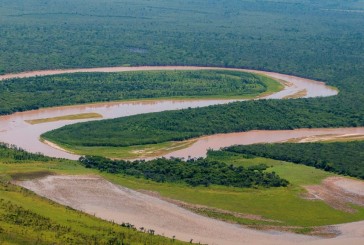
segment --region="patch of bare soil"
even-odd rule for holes
[[[355,180],[347,178],[341,177],[327,177],[320,185],[304,186],[308,192],[305,198],[310,199],[322,200],[332,207],[336,209],[352,213],[357,211],[352,208],[350,204],[356,204],[354,205],[364,206],[364,181]]]
[[[35,192],[40,195],[62,204],[85,212],[107,220],[112,220],[118,223],[127,222],[132,224],[136,227],[144,227],[147,229],[153,229],[158,234],[186,241],[189,241],[213,244],[283,244],[282,245],[302,242],[317,239],[312,237],[281,232],[268,232],[258,231],[216,220],[199,215],[158,198],[147,195],[122,187],[113,184],[97,176],[48,176],[44,178],[33,180],[17,182],[20,185]]]
[[[283,99],[288,99],[301,98],[307,96],[308,92],[307,93],[307,89],[302,89],[304,90],[301,90],[293,94],[285,96]]]
[[[107,220],[111,220],[117,223],[127,222],[139,227],[155,230],[157,234],[182,240],[212,244],[241,244],[262,245],[314,244],[326,245],[337,244],[364,244],[364,221],[331,227],[340,235],[330,239],[320,237],[299,235],[280,231],[259,231],[205,217],[153,196],[148,195],[119,186],[113,184],[97,176],[57,176],[53,175],[37,179],[15,182],[19,185],[31,190],[40,195],[62,204],[85,212]],[[348,182],[336,182],[340,186],[348,187]]]
[[[362,140],[364,139],[364,135],[362,134],[327,134],[323,135],[318,135],[300,138],[294,139],[289,141],[289,142],[296,143],[318,142],[345,142],[358,140]]]

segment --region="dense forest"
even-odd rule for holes
[[[145,98],[188,97],[229,97],[234,96],[243,98],[247,96],[252,97],[267,91],[272,92],[277,91],[280,87],[279,83],[267,77],[248,73],[234,71],[212,70],[204,70],[202,71],[155,71],[133,72],[109,73],[83,73],[16,79],[12,79],[0,81],[0,114],[8,114],[14,112],[35,109],[43,107],[78,104],[95,102]]]
[[[126,0],[119,2],[112,0],[66,0],[62,1],[52,0],[43,1],[35,0],[2,0],[0,4],[0,48],[0,71],[4,73],[41,69],[53,69],[79,67],[134,65],[205,65],[247,67],[272,70],[320,78],[327,81],[334,77],[336,72],[343,72],[363,68],[363,29],[358,27],[363,25],[364,2],[355,0],[324,0],[320,1],[304,0],[263,0],[259,1],[245,0],[198,0],[194,1],[176,0],[169,1],[161,0]]]
[[[288,181],[281,178],[273,172],[263,172],[268,167],[264,165],[253,166],[249,168],[245,168],[241,166],[237,167],[216,161],[211,161],[203,158],[197,159],[190,159],[186,161],[179,159],[169,159],[161,158],[149,161],[139,160],[133,162],[120,160],[113,160],[102,157],[94,156],[86,156],[80,158],[80,163],[87,168],[93,168],[110,173],[128,175],[140,178],[141,177],[159,182],[184,183],[193,186],[200,186],[198,185],[208,186],[212,184],[217,185],[240,187],[273,187],[288,186]]]
[[[127,65],[198,65],[240,67],[268,70],[308,77],[324,81],[339,88],[340,95],[330,98],[313,98],[309,100],[300,99],[287,101],[259,101],[177,112],[168,112],[113,121],[110,125],[94,123],[76,127],[82,132],[101,125],[106,128],[92,134],[101,140],[86,138],[82,143],[68,135],[72,130],[63,133],[60,142],[74,144],[103,145],[119,145],[142,144],[184,139],[210,133],[241,131],[252,129],[284,129],[302,127],[364,126],[364,111],[358,109],[364,105],[364,29],[359,27],[364,25],[363,11],[364,5],[363,1],[301,1],[289,0],[279,1],[201,0],[190,2],[179,0],[167,1],[127,0],[121,5],[111,0],[104,1],[92,0],[84,4],[84,0],[68,1],[16,1],[5,0],[0,5],[1,20],[0,27],[0,71],[10,72],[39,69]],[[122,129],[120,133],[109,139],[108,131],[112,128]],[[8,104],[0,96],[1,104]],[[86,136],[77,132],[77,138]],[[125,137],[121,142],[119,136]],[[46,135],[53,138],[52,134]]]
[[[291,162],[308,165],[311,166],[328,171],[364,179],[364,141],[343,142],[328,143],[300,143],[264,144],[234,146],[223,149],[224,151],[240,153],[253,156],[258,156]]]
[[[352,127],[364,125],[364,110],[358,110],[357,104],[362,102],[342,97],[338,98],[333,97],[322,99],[296,99],[293,104],[290,100],[271,100],[238,102],[222,105],[163,112],[146,114],[107,120],[69,125],[43,134],[42,137],[57,143],[65,145],[70,148],[74,146],[125,146],[158,143],[167,141],[182,140],[203,135],[261,129],[271,130],[303,128],[338,127]]]

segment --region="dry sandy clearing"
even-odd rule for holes
[[[364,221],[331,227],[342,235],[332,239],[300,235],[281,232],[258,231],[201,216],[158,198],[115,185],[97,176],[48,176],[40,179],[18,182],[16,183],[52,200],[96,216],[119,223],[126,222],[132,223],[137,227],[143,227],[154,230],[159,234],[171,237],[175,235],[177,239],[204,243],[213,244],[247,244],[254,245],[275,244],[279,245],[292,244],[364,244]],[[341,188],[352,187],[353,183],[339,180],[337,185]]]
[[[348,212],[356,212],[349,204],[353,204],[361,206],[364,206],[364,182],[347,178],[341,177],[329,177],[324,180],[320,185],[307,186],[305,187],[308,192],[307,198],[312,199],[323,200],[329,205],[336,209]]]

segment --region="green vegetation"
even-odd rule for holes
[[[223,105],[163,112],[146,114],[107,120],[70,125],[48,132],[41,136],[46,139],[61,145],[65,145],[67,149],[71,149],[82,146],[88,147],[95,146],[99,147],[104,146],[124,146],[150,144],[172,141],[179,141],[199,136],[220,133],[247,131],[257,129],[275,130],[282,129],[358,126],[364,122],[364,110],[357,110],[357,107],[352,107],[351,112],[344,107],[345,101],[341,104],[337,105],[333,97],[328,99],[333,102],[332,105],[324,104],[317,104],[317,100],[307,99],[300,99],[295,102],[274,100],[235,102]]]
[[[138,232],[134,227],[127,224],[119,225],[96,218],[93,216],[62,206],[38,196],[29,191],[14,185],[9,182],[12,178],[17,179],[26,179],[40,177],[50,174],[61,173],[65,171],[75,174],[80,172],[87,173],[87,170],[81,167],[75,162],[44,157],[37,154],[31,154],[15,148],[10,148],[6,145],[0,145],[0,243],[7,242],[11,244],[82,244],[86,243],[92,244],[182,244],[181,242],[144,232]],[[148,233],[155,233],[151,231]]]
[[[265,165],[252,166],[246,169],[242,166],[236,167],[232,165],[229,166],[224,163],[216,161],[212,161],[205,159],[190,159],[186,161],[179,159],[169,159],[161,158],[149,161],[134,161],[132,162],[120,160],[113,160],[102,157],[85,156],[80,158],[80,162],[87,168],[93,168],[110,173],[134,176],[138,178],[143,177],[158,182],[186,183],[191,186],[197,186],[201,185],[208,186],[212,184],[217,185],[240,187],[279,187],[288,185],[288,181],[282,179],[273,172],[263,172],[268,167]]]
[[[0,54],[0,70],[5,73],[41,69],[58,69],[62,68],[131,65],[204,65],[250,67],[323,77],[328,76],[335,76],[335,72],[345,72],[350,69],[357,70],[363,67],[362,58],[363,47],[357,44],[363,41],[363,30],[357,27],[363,24],[362,13],[351,13],[344,10],[364,10],[363,1],[349,0],[344,2],[340,0],[302,1],[293,0],[273,1],[230,0],[212,1],[197,0],[192,2],[181,0],[166,1],[162,0],[126,0],[121,3],[110,0],[91,0],[86,3],[82,0],[48,1],[29,0],[25,3],[21,0],[3,0],[0,6],[1,25],[0,30],[2,52]]]
[[[314,119],[323,106],[323,113],[333,117],[318,117],[319,121],[323,119],[330,123],[312,124],[321,126],[340,125],[354,126],[363,124],[363,111],[357,109],[364,104],[364,44],[364,29],[359,27],[364,25],[363,11],[364,7],[363,1],[346,1],[334,0],[312,1],[308,0],[298,1],[293,0],[273,1],[268,0],[256,1],[227,0],[215,1],[200,0],[189,2],[182,0],[163,1],[127,0],[121,4],[111,0],[102,1],[92,0],[84,4],[84,0],[42,2],[34,0],[23,1],[19,0],[4,0],[0,6],[0,48],[0,72],[4,73],[29,70],[82,67],[133,65],[190,65],[242,67],[274,71],[322,80],[340,89],[340,95],[333,98],[317,98],[307,102],[296,100],[277,102],[277,107],[281,107],[291,113]],[[266,102],[260,100],[254,114],[258,114]],[[0,105],[10,103],[1,96]],[[183,116],[174,120],[186,120]],[[288,117],[286,122],[291,121],[293,117]],[[308,122],[299,126],[309,126]],[[343,120],[347,123],[336,123]],[[213,113],[221,112],[216,109]]]
[[[85,135],[86,129],[79,125],[61,130],[63,144],[67,142],[73,146],[84,146],[88,140],[92,146],[101,145],[137,145],[181,139],[220,132],[240,131],[258,128],[275,128],[364,126],[364,111],[359,109],[364,106],[364,28],[357,28],[364,25],[364,1],[324,0],[320,1],[272,0],[253,1],[247,0],[196,1],[174,0],[126,0],[121,3],[110,0],[89,0],[86,5],[84,0],[47,1],[27,0],[3,0],[0,4],[0,73],[42,69],[129,65],[203,65],[210,66],[243,67],[274,71],[322,80],[340,89],[340,95],[328,98],[300,99],[284,101],[258,101],[205,108],[132,117],[98,124],[86,124],[93,136],[82,140],[70,136],[72,130],[77,128],[81,130],[78,138]],[[234,212],[260,215],[267,219],[278,220],[277,226],[291,226],[306,227],[364,220],[364,209],[355,207],[359,212],[347,213],[331,208],[321,201],[305,200],[301,198],[304,191],[301,185],[317,184],[326,177],[334,174],[307,166],[260,158],[249,158],[241,153],[210,153],[209,159],[221,161],[236,166],[246,166],[264,164],[271,167],[266,171],[273,171],[291,183],[286,188],[254,189],[217,186],[186,188],[186,184],[168,183],[159,183],[141,178],[104,173],[102,175],[112,181],[131,188],[155,191],[166,197]],[[103,237],[106,233],[100,233],[107,224],[97,225],[92,217],[79,226],[80,213],[70,218],[62,206],[44,204],[44,200],[9,190],[9,186],[0,193],[3,199],[10,199],[16,205],[67,226],[76,231]],[[50,171],[56,173],[95,173],[96,171],[84,168],[75,162],[45,159],[20,161],[8,156],[0,161],[0,171],[7,179],[12,174],[40,171]],[[27,234],[31,240],[33,233],[26,227],[19,231],[14,224],[7,225],[0,219],[0,238],[23,244]],[[268,224],[262,221],[234,217],[208,211],[209,215],[248,224]],[[22,109],[9,106],[9,100],[2,95],[0,99],[0,105],[7,105],[6,113]],[[112,127],[122,132],[114,137],[108,134]],[[91,131],[95,126],[103,126],[106,130]],[[24,153],[14,153],[21,158],[30,156]],[[48,136],[55,137],[57,133],[52,132]],[[23,103],[23,110],[29,108]],[[127,137],[121,143],[120,137]],[[9,155],[5,149],[2,154]]]
[[[240,153],[257,156],[292,162],[311,166],[328,171],[360,178],[364,180],[364,141],[343,142],[328,143],[300,143],[264,144],[233,146],[224,149],[224,151]]]
[[[146,190],[157,192],[162,196],[188,203],[206,206],[208,208],[202,210],[191,207],[192,210],[214,217],[236,222],[257,228],[272,227],[284,227],[288,229],[291,226],[295,227],[292,231],[299,232],[304,232],[304,228],[339,223],[349,222],[355,220],[363,220],[364,216],[364,208],[360,207],[354,207],[359,211],[355,213],[348,213],[333,209],[322,201],[314,201],[301,198],[306,192],[302,186],[318,184],[324,179],[335,175],[312,167],[264,158],[254,158],[241,154],[226,152],[209,152],[208,160],[223,162],[230,165],[247,167],[264,164],[270,167],[266,171],[274,172],[291,183],[288,187],[272,188],[238,188],[212,185],[208,187],[202,187],[186,188],[186,185],[171,183],[159,183],[141,178],[129,177],[106,173],[102,173],[103,176],[113,182],[137,190]],[[215,212],[212,208],[243,214],[251,214],[261,216],[262,218],[272,220],[271,222],[247,217],[238,217],[221,212]]]
[[[0,183],[0,191],[1,195],[0,204],[0,242],[8,242],[11,244],[82,244],[86,243],[91,244],[186,244],[181,242],[159,236],[136,231],[135,227],[126,228],[94,217],[56,204],[35,195],[30,192],[10,184]]]
[[[83,113],[81,114],[68,115],[57,117],[47,118],[28,120],[24,120],[27,122],[31,124],[38,124],[43,123],[60,121],[65,120],[76,120],[83,119],[98,118],[102,118],[102,115],[101,115],[97,113]]]
[[[156,192],[164,197],[182,201],[191,204],[205,205],[204,209],[190,207],[193,211],[209,216],[243,224],[257,228],[271,227],[290,229],[295,232],[308,232],[309,227],[364,220],[364,208],[354,207],[359,212],[353,213],[348,213],[333,209],[322,201],[316,201],[301,199],[304,192],[303,185],[319,184],[322,180],[334,174],[307,166],[263,158],[255,158],[242,154],[218,151],[209,152],[208,160],[222,162],[237,167],[242,166],[246,168],[265,165],[270,167],[265,171],[274,172],[291,183],[288,187],[268,188],[240,188],[215,185],[191,187],[183,183],[159,182],[125,175],[102,172],[84,167],[75,161],[46,158],[48,160],[40,160],[38,155],[34,155],[34,160],[29,159],[32,154],[4,147],[0,149],[0,166],[1,178],[7,180],[12,178],[21,179],[26,179],[44,176],[48,174],[100,174],[105,178],[117,184],[137,190],[146,190]],[[63,219],[61,215],[55,215],[51,211],[45,215],[48,206],[40,205],[37,200],[45,200],[31,195],[32,204],[23,195],[17,194],[13,199],[15,204],[51,219]],[[256,215],[264,220],[248,216],[250,214]],[[11,192],[0,192],[1,198],[5,195]],[[228,212],[243,214],[237,217]]]
[[[50,157],[47,157],[41,154],[38,154],[30,153],[22,149],[15,146],[6,144],[0,143],[0,158],[2,162],[11,163],[17,162],[36,161],[45,161],[45,162],[51,159]]]
[[[6,114],[14,112],[39,108],[44,107],[119,100],[166,98],[252,98],[263,94],[275,92],[282,89],[283,85],[272,79],[265,76],[255,74],[236,71],[218,70],[203,70],[199,71],[153,71],[109,73],[82,73],[58,75],[17,79],[10,79],[0,82],[0,97],[2,100],[0,107],[0,114]]]
[[[160,156],[171,152],[186,148],[191,145],[196,141],[192,140],[189,140],[187,141],[183,141],[165,142],[157,144],[139,145],[130,146],[126,147],[97,147],[89,146],[91,147],[81,146],[75,146],[69,147],[66,145],[58,145],[67,151],[80,155],[102,156],[110,158],[119,159],[138,159],[152,157]]]

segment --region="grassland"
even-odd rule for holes
[[[356,207],[359,212],[353,213],[348,213],[333,209],[323,202],[302,199],[302,195],[306,192],[302,186],[305,185],[318,184],[324,179],[335,174],[329,173],[309,167],[285,162],[262,158],[247,158],[243,155],[225,154],[217,156],[209,156],[213,159],[215,159],[239,166],[249,166],[264,163],[271,167],[266,171],[274,171],[281,177],[288,180],[291,184],[288,188],[252,189],[246,189],[216,186],[188,188],[182,185],[157,183],[129,177],[122,177],[103,173],[102,175],[113,182],[133,189],[142,190],[147,190],[159,193],[163,197],[179,200],[191,204],[202,205],[210,208],[204,209],[196,208],[192,205],[191,209],[206,215],[243,224],[250,225],[256,228],[261,228],[275,226],[281,229],[290,229],[297,232],[304,232],[311,231],[310,227],[363,220],[364,216],[364,208]],[[217,212],[213,209],[223,210],[243,214],[252,214],[273,221],[269,222],[263,220],[255,219],[241,218],[221,212]]]
[[[81,113],[83,114],[79,114],[67,115],[58,117],[46,118],[39,119],[25,120],[28,123],[33,124],[31,125],[38,124],[52,122],[67,120],[74,120],[85,119],[98,118],[102,118],[102,115],[97,113]]]
[[[54,159],[20,160],[24,156],[18,154],[16,159],[2,155],[0,162],[0,170],[3,179],[15,178],[20,179],[32,178],[46,174],[97,174],[117,184],[137,190],[152,191],[164,198],[177,200],[187,203],[187,208],[205,215],[262,229],[273,226],[279,229],[286,229],[296,232],[310,232],[313,226],[317,226],[356,221],[364,219],[364,208],[354,207],[357,211],[356,213],[348,213],[334,209],[323,202],[301,199],[305,191],[303,185],[319,184],[324,179],[334,174],[306,166],[263,158],[250,158],[241,154],[222,152],[210,152],[209,159],[246,167],[263,163],[270,167],[266,171],[273,171],[290,182],[290,186],[283,188],[237,188],[217,186],[201,187],[191,187],[183,184],[159,183],[141,178],[137,178],[100,172],[82,167],[78,162]],[[20,203],[23,197],[17,193],[18,203]],[[251,214],[261,218],[250,218]],[[202,205],[207,208],[202,208],[194,205]],[[243,214],[238,216],[232,214]]]
[[[59,205],[44,198],[38,196],[31,192],[12,184],[12,181],[43,177],[50,174],[96,174],[96,172],[84,168],[75,161],[61,160],[28,153],[18,149],[10,149],[0,144],[0,244],[7,244],[114,244],[184,244],[184,243],[145,232],[140,232],[138,227],[132,227],[126,228],[114,223],[105,221],[84,213]]]
[[[9,183],[9,174],[2,168],[2,173],[0,177],[0,244],[82,244],[86,243],[91,244],[164,244],[185,244],[181,242],[159,236],[137,231],[136,229],[123,227],[119,225],[99,219],[95,217],[60,205],[35,195],[31,192]],[[11,175],[16,178],[29,178],[40,177],[50,172],[33,172],[29,174],[25,169],[21,168],[21,173]],[[30,168],[34,170],[44,168],[44,163],[32,163]]]
[[[116,159],[132,159],[154,157],[159,156],[181,149],[185,148],[193,144],[196,140],[188,140],[186,141],[180,141],[159,143],[157,144],[139,145],[124,147],[99,147],[75,146],[71,146],[66,144],[62,144],[58,145],[63,149],[69,152],[80,155],[84,155],[101,156]]]

